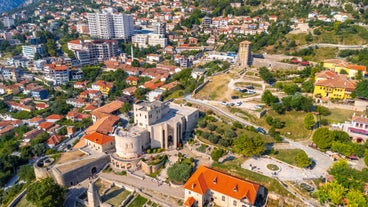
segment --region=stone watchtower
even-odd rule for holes
[[[100,196],[98,192],[98,190],[93,180],[92,182],[90,182],[87,193],[88,203],[88,207],[100,207],[101,205],[101,201]]]
[[[251,42],[247,41],[244,41],[240,43],[239,48],[238,56],[241,68],[242,67],[247,67],[252,65],[252,61],[251,46]]]

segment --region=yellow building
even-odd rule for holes
[[[100,80],[96,81],[93,85],[92,83],[92,90],[98,90],[103,94],[108,95],[109,91],[112,89],[113,85],[113,83],[111,82],[106,82],[102,80]]]
[[[348,63],[341,60],[335,59],[324,60],[323,67],[325,68],[333,71],[339,74],[341,74],[341,71],[345,71],[350,79],[356,77],[359,71],[362,71],[363,74],[361,75],[365,75],[367,73],[366,70],[366,66],[357,65]]]
[[[332,72],[332,71],[327,70],[318,73],[314,76],[316,77],[314,87],[314,91],[313,93],[314,97],[319,98],[345,99],[347,99],[351,98],[351,93],[355,90],[356,84],[356,82],[352,80],[348,79],[348,75],[337,74],[336,72]]]

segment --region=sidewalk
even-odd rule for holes
[[[146,176],[144,180],[142,180],[132,176],[123,176],[117,175],[110,173],[102,173],[101,172],[100,177],[105,179],[122,183],[132,186],[136,187],[138,189],[145,189],[164,194],[175,198],[182,199],[184,198],[184,188],[180,187],[173,187],[166,183],[160,183],[153,178]]]

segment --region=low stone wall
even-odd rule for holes
[[[145,162],[141,162],[141,168],[145,174],[149,174],[157,172],[164,164],[165,163],[165,159],[164,158],[161,162],[155,165],[149,165],[149,164]]]

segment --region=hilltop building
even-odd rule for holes
[[[134,121],[135,125],[127,129],[118,128],[115,132],[115,143],[116,153],[111,155],[111,165],[115,170],[120,171],[124,169],[134,168],[138,168],[140,158],[145,150],[149,148],[162,148],[166,149],[175,148],[181,145],[182,141],[194,128],[199,117],[199,112],[197,109],[168,102],[162,102],[158,101],[150,102],[142,101],[133,105],[134,117]]]

